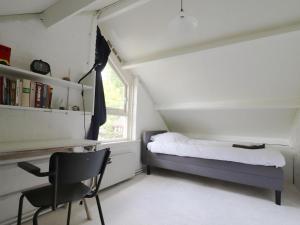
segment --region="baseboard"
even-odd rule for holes
[[[31,221],[36,210],[33,210],[29,212],[23,214],[22,219],[22,224],[26,222]],[[16,225],[17,223],[17,216],[12,218],[11,218],[7,220],[0,222],[0,225]],[[40,213],[40,215],[42,215],[48,213],[52,211],[51,209],[47,210],[46,210]]]

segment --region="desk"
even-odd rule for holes
[[[96,147],[101,142],[92,140],[80,139],[54,139],[52,140],[23,141],[9,142],[0,142],[0,160],[7,160],[39,156],[46,155],[56,152],[61,152],[72,151],[72,148],[79,147],[86,147],[91,146]]]

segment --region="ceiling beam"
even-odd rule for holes
[[[136,8],[147,3],[151,1],[152,0],[122,0],[103,8],[103,9],[100,10],[101,13],[99,17],[98,22],[101,23],[106,21],[110,19],[120,15],[131,10]]]
[[[295,31],[300,30],[300,21],[298,21],[293,23],[279,26],[273,27],[266,29],[243,33],[236,35],[221,38],[210,41],[189,46],[185,47],[168,50],[156,53],[136,60],[125,63],[122,66],[123,69],[130,69],[144,65],[151,62],[163,60],[169,58],[198,52],[210,49],[221,47],[238,43],[243,42],[254,40],[271,36],[276,35],[282,34]]]
[[[61,0],[51,6],[42,13],[41,12],[40,17],[44,24],[48,27],[49,27],[63,20],[80,12],[93,3],[97,1],[98,0]]]
[[[284,108],[289,109],[300,109],[300,98],[288,98],[286,99],[263,99],[255,100],[233,101],[221,101],[201,102],[179,103],[172,104],[168,104],[156,105],[155,109],[159,111],[180,110],[198,110],[221,109],[277,109],[275,108],[282,109]]]

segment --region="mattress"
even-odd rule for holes
[[[186,157],[191,157],[207,159],[219,160],[255,165],[270,166],[281,167],[285,166],[285,160],[278,147],[267,146],[265,149],[255,149],[257,150],[237,148],[232,147],[233,143],[213,141],[199,140],[191,139],[183,142],[161,142],[157,141],[149,142],[147,145],[148,150],[154,153],[159,153],[164,154],[181,156]]]

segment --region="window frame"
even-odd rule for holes
[[[115,72],[116,74],[124,85],[125,89],[125,96],[124,109],[113,108],[111,107],[106,107],[107,115],[107,116],[111,115],[116,116],[122,116],[127,117],[126,121],[126,137],[124,138],[102,139],[98,139],[103,143],[114,143],[127,141],[131,140],[132,130],[132,109],[132,91],[133,87],[132,83],[130,79],[124,75],[124,73],[119,67],[116,61],[113,56],[114,55],[111,55],[108,60],[107,64],[109,64]]]

